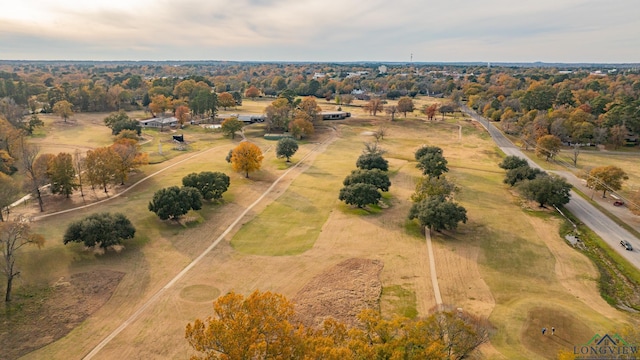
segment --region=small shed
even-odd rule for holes
[[[184,142],[184,134],[179,134],[181,135],[172,135],[173,141],[179,142],[182,143]]]

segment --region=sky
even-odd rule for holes
[[[346,62],[353,61],[390,62],[534,62],[593,63],[640,63],[640,0],[316,0],[0,0],[0,60],[190,60]]]

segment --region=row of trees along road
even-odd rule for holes
[[[417,219],[423,228],[428,226],[432,231],[455,230],[460,222],[467,223],[466,209],[453,201],[453,196],[460,190],[443,175],[448,172],[447,161],[443,155],[443,151],[440,147],[424,145],[415,151],[415,158],[417,162],[416,167],[420,169],[425,176],[418,181],[415,192],[411,198],[414,203],[411,208],[408,216],[410,220]]]
[[[313,359],[345,360],[354,359],[464,359],[469,357],[477,347],[489,340],[490,324],[485,320],[462,311],[450,310],[436,312],[425,318],[412,319],[400,317],[385,320],[377,310],[364,310],[358,315],[359,325],[351,328],[329,317],[319,328],[307,328],[296,320],[295,305],[281,295],[272,293],[255,291],[247,297],[231,292],[215,300],[213,304],[213,315],[203,320],[197,319],[186,326],[185,335],[190,346],[198,353],[191,359]]]
[[[564,178],[554,175],[550,175],[538,169],[534,169],[530,167],[526,159],[515,156],[508,156],[503,159],[499,166],[507,171],[503,182],[518,189],[522,196],[529,200],[538,202],[540,207],[544,207],[548,205],[557,207],[566,204],[570,201],[570,195],[571,185],[567,183]]]
[[[357,169],[352,171],[343,181],[344,186],[339,193],[339,200],[343,201],[347,204],[363,208],[367,205],[373,204],[377,204],[381,198],[381,194],[379,191],[387,192],[391,184],[388,174],[388,162],[383,156],[385,151],[377,143],[365,143],[365,148],[356,162]]]

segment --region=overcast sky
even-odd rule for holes
[[[640,62],[640,0],[316,0],[0,0],[0,59],[49,60],[226,60],[249,61],[411,61],[434,62],[480,61],[485,62],[594,62],[603,63]]]

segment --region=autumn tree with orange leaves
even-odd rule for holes
[[[253,99],[260,96],[260,90],[256,87],[252,85],[245,91],[245,97]]]
[[[110,147],[117,156],[115,160],[116,175],[120,181],[121,186],[127,180],[129,172],[138,167],[148,164],[148,154],[141,152],[137,141],[127,138],[120,138]]]
[[[344,324],[329,317],[320,328],[306,328],[296,320],[294,305],[282,295],[266,292],[255,291],[247,297],[232,292],[217,299],[213,304],[214,314],[204,320],[197,319],[186,327],[185,336],[191,347],[200,354],[192,356],[191,360],[206,359],[325,359],[332,360],[357,359],[465,359],[479,346],[489,340],[489,325],[485,320],[461,311],[439,311],[424,319],[412,319],[397,317],[390,320],[384,319],[378,311],[365,310],[358,315],[360,327],[349,328]]]
[[[218,105],[224,108],[225,110],[230,107],[235,107],[236,105],[236,101],[231,93],[225,92],[218,94]]]
[[[190,110],[188,106],[184,105],[179,105],[175,110],[175,116],[179,123],[181,127],[186,123],[190,116]]]
[[[259,147],[251,142],[246,141],[242,141],[237,147],[232,150],[231,160],[232,168],[236,171],[245,173],[245,177],[249,178],[249,172],[258,171],[261,167],[261,163],[264,157]]]
[[[436,103],[433,104],[428,106],[425,106],[423,110],[429,121],[433,120],[437,112],[438,108],[438,104]]]

